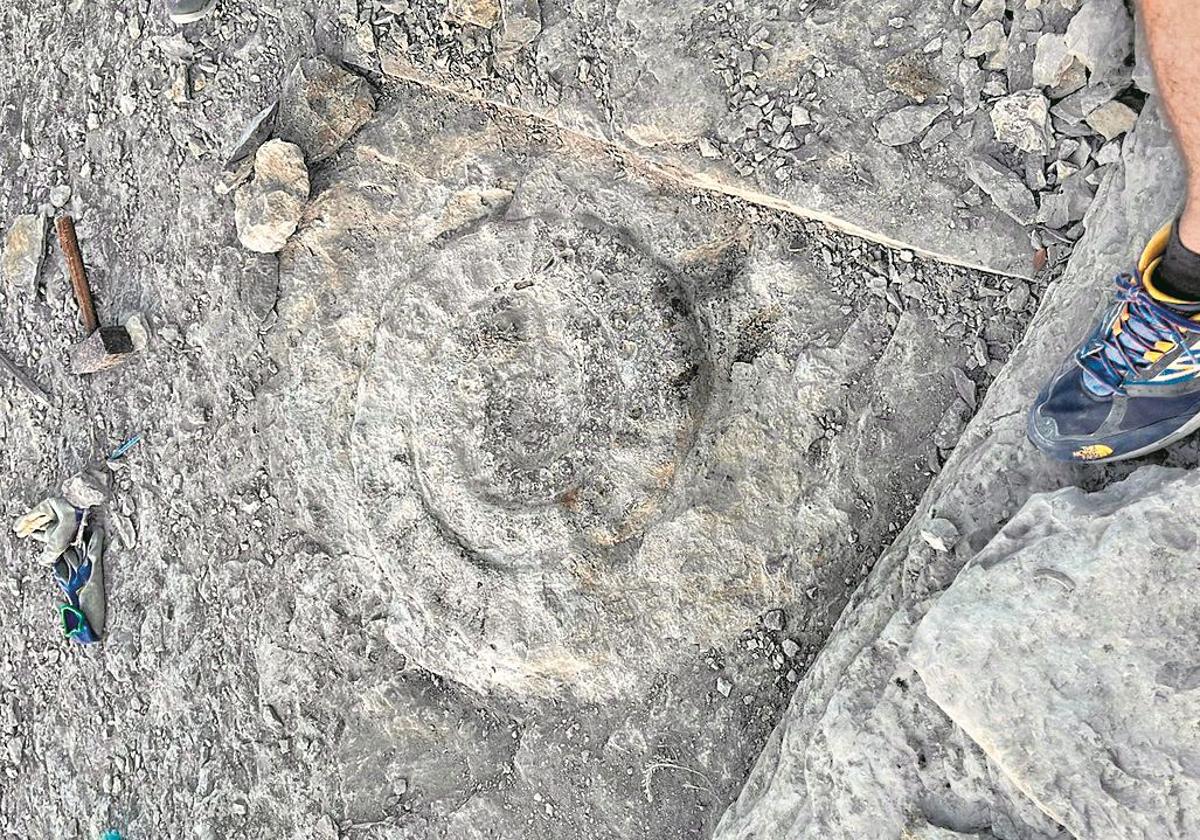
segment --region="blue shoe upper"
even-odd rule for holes
[[[1191,307],[1168,305],[1150,294],[1148,277],[1137,271],[1118,276],[1115,303],[1106,309],[1071,359],[1041,391],[1029,417],[1029,435],[1034,444],[1051,456],[1065,460],[1112,460],[1144,453],[1175,440],[1189,430],[1200,411],[1200,323],[1193,321]]]
[[[1151,298],[1139,274],[1121,274],[1117,279],[1117,303],[1106,312],[1097,328],[1076,354],[1076,359],[1083,371],[1081,385],[1092,394],[1100,397],[1124,393],[1129,382],[1174,381],[1189,375],[1194,376],[1200,367],[1200,356],[1191,346],[1197,339],[1200,325],[1191,319],[1192,313],[1184,312]],[[1178,365],[1184,372],[1154,373],[1167,354],[1171,354],[1170,366]]]
[[[1084,383],[1084,372],[1076,363],[1067,368],[1046,388],[1038,402],[1042,413],[1054,419],[1057,434],[1073,436],[1091,435],[1099,430],[1110,414],[1112,403],[1109,399],[1095,398]]]

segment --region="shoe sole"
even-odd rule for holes
[[[182,14],[169,14],[170,19],[175,23],[180,25],[194,22],[200,20],[212,11],[216,4],[217,0],[211,0],[201,9],[194,12]]]
[[[1086,460],[1074,458],[1070,459],[1060,459],[1071,463],[1084,464],[1102,464],[1119,462],[1145,456],[1170,446],[1200,430],[1200,412],[1182,426],[1167,436],[1150,444],[1129,452],[1102,458]],[[1037,432],[1031,416],[1027,426],[1027,435],[1037,448],[1045,450],[1038,442],[1043,441],[1052,449],[1050,442],[1046,440]]]

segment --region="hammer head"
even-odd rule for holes
[[[124,327],[114,326],[100,327],[86,339],[73,347],[70,352],[72,371],[76,374],[86,374],[95,373],[115,366],[125,361],[134,349],[130,335]]]

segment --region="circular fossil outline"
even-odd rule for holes
[[[623,250],[625,260],[633,260],[638,277],[634,289],[661,322],[658,339],[679,350],[664,362],[649,346],[651,363],[663,366],[672,361],[688,371],[687,386],[661,377],[647,377],[651,394],[686,387],[685,394],[671,393],[672,400],[653,399],[671,408],[655,420],[660,434],[642,441],[642,449],[660,454],[652,469],[642,469],[643,477],[655,475],[655,486],[643,486],[621,473],[612,458],[577,473],[585,485],[592,474],[608,471],[617,481],[615,488],[633,501],[617,519],[601,519],[592,544],[613,546],[640,535],[662,511],[680,467],[689,455],[710,385],[703,331],[674,271],[615,228],[598,229],[590,218],[574,238],[597,237],[607,251]],[[561,559],[574,551],[587,528],[568,515],[566,499],[575,488],[544,493],[534,510],[521,510],[481,491],[474,473],[445,468],[455,460],[437,452],[442,440],[430,446],[423,431],[431,407],[417,398],[428,394],[428,376],[416,375],[400,386],[404,405],[390,405],[390,425],[403,437],[413,479],[425,509],[447,540],[459,546],[467,557],[484,566],[527,567],[531,556]],[[533,287],[542,298],[552,289],[567,316],[587,315],[574,324],[593,323],[615,360],[620,340],[605,315],[613,315],[594,305],[575,287],[590,269],[578,262],[535,267],[533,242],[546,238],[547,224],[535,219],[495,221],[451,241],[409,275],[398,291],[427,316],[438,307],[461,314],[472,309],[463,302],[470,291],[482,302],[490,295]],[[385,352],[392,332],[412,331],[411,320],[399,326],[405,308],[400,302],[376,331],[376,349],[363,372],[364,381],[381,376],[377,370],[396,354]],[[610,404],[609,440],[630,433],[629,398],[633,388],[614,360],[615,401]],[[388,376],[394,383],[404,365],[435,365],[434,354],[425,353],[413,359],[402,353]],[[360,413],[385,410],[369,401],[360,405]],[[448,480],[470,497],[446,491]],[[650,284],[642,278],[650,273],[666,282]],[[484,283],[480,264],[493,270]],[[430,283],[458,276],[461,283]],[[565,237],[559,224],[557,240]]]

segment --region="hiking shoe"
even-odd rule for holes
[[[209,13],[215,6],[217,0],[163,0],[166,10],[171,20],[178,24],[185,24],[199,20]]]
[[[1028,437],[1042,452],[1063,461],[1108,462],[1141,456],[1174,443],[1200,427],[1200,306],[1165,296],[1153,286],[1153,276],[1162,259],[1173,226],[1167,225],[1151,239],[1134,270],[1116,277],[1117,296],[1070,359],[1040,393],[1029,415]]]

